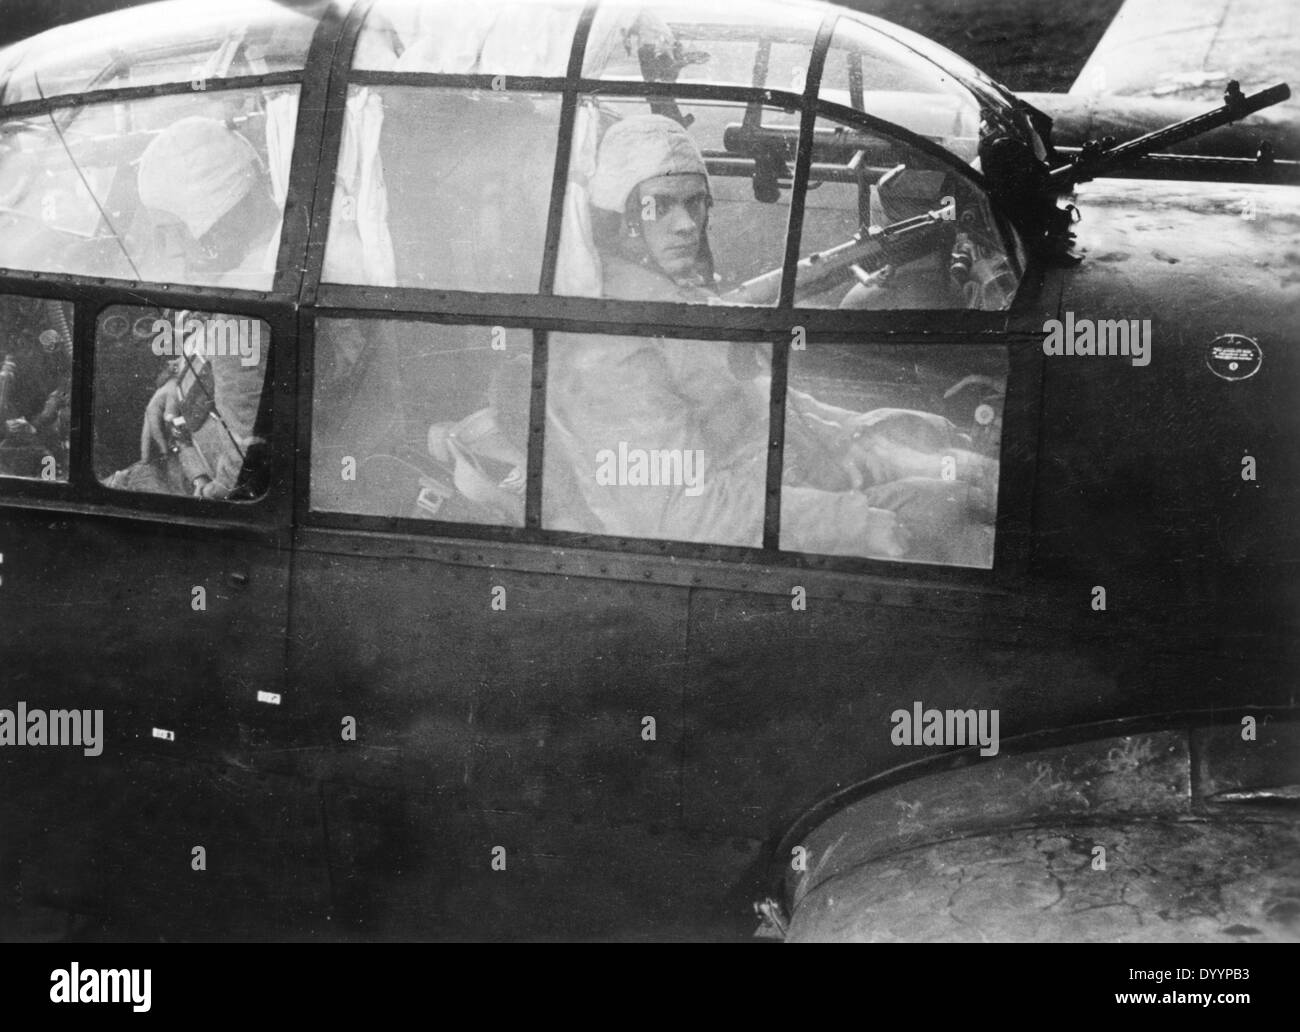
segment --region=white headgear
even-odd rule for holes
[[[692,138],[682,126],[668,117],[650,114],[629,117],[613,125],[606,133],[600,145],[594,174],[590,183],[591,203],[597,208],[622,214],[631,191],[640,183],[660,176],[683,174],[708,175],[703,156]]]

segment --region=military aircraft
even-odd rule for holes
[[[1199,46],[1155,46],[1146,0],[1129,0],[1069,95],[1017,96],[916,33],[826,4],[641,2],[331,3],[169,0],[65,26],[0,51],[0,771],[0,934],[11,939],[674,939],[1135,938],[1276,939],[1297,937],[1295,689],[1300,253],[1295,110],[1282,79],[1288,11],[1216,0],[1222,30]]]

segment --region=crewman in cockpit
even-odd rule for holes
[[[770,379],[764,347],[660,338],[552,335],[548,399],[547,526],[616,535],[756,546],[761,543],[766,482]],[[941,478],[942,418],[914,412],[931,432],[924,448],[914,434],[898,444],[899,418],[834,408],[792,389],[787,406],[787,463],[781,503],[781,547],[792,551],[893,558],[945,551],[944,529],[967,521],[970,485]],[[689,133],[672,118],[645,114],[615,123],[601,142],[590,186],[593,236],[599,251],[604,296],[638,301],[717,302],[708,229],[711,194],[706,163]],[[692,493],[680,485],[611,485],[597,477],[592,458],[621,445],[648,450],[693,452],[703,457],[703,491]],[[914,536],[922,546],[922,554],[909,547]]]
[[[552,336],[548,402],[549,431],[555,444],[546,454],[550,526],[611,534],[757,546],[761,543],[766,475],[768,398],[763,347],[641,337],[576,337]],[[707,230],[711,198],[705,161],[687,131],[669,117],[646,115],[624,119],[605,132],[590,186],[593,234],[600,256],[604,296],[630,300],[700,302],[717,298]],[[792,486],[783,493],[782,519],[787,547],[823,552],[867,550],[876,556],[902,555],[894,514],[870,506],[862,496]],[[598,483],[592,457],[622,442],[634,448],[701,455],[704,465],[702,490],[693,493],[684,484],[649,487]],[[563,497],[560,484],[577,497]]]
[[[196,116],[183,118],[158,134],[140,157],[137,179],[139,198],[147,216],[139,248],[139,271],[146,280],[265,290],[266,270],[273,269],[275,256],[267,252],[279,223],[279,212],[271,196],[268,177],[257,152],[244,136],[217,119]]]
[[[711,196],[706,165],[693,139],[678,123],[659,114],[627,118],[609,128],[601,145],[596,170],[590,185],[593,236],[601,258],[604,296],[640,300],[705,301],[716,297],[707,230]]]
[[[143,277],[168,282],[196,282],[232,287],[260,286],[268,249],[279,222],[258,155],[246,139],[219,120],[189,116],[161,131],[143,152],[138,170],[138,191],[154,230],[140,262]],[[229,323],[235,316],[190,316],[179,325],[176,336],[205,344],[182,351],[183,342],[177,339],[167,373],[145,409],[139,461],[103,481],[114,489],[190,495],[211,499],[227,499],[261,455],[263,442],[254,433],[263,392],[270,341],[261,339],[261,326],[256,319],[234,329],[244,343],[255,333],[258,346],[240,349],[205,347],[217,337],[228,343],[229,328],[211,334],[214,321]],[[182,426],[175,419],[187,410],[192,425]]]

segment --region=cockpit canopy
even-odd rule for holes
[[[233,0],[214,6],[183,0],[167,0],[63,26],[0,52],[0,107],[46,98],[100,90],[302,71],[323,4],[288,5],[264,0]],[[793,0],[761,0],[706,9],[684,0],[602,0],[593,21],[582,68],[583,77],[615,81],[663,81],[761,88],[802,94],[825,6]],[[968,161],[976,162],[981,119],[1003,123],[1029,138],[1033,131],[1015,109],[1013,98],[963,59],[918,35],[872,17],[845,11],[835,25],[818,94],[823,100],[870,113],[935,141]],[[471,4],[442,0],[379,0],[367,19],[354,64],[355,69],[523,76],[565,76],[583,4],[578,0],[482,0]]]
[[[513,293],[600,294],[601,259],[586,212],[586,185],[606,128],[624,118],[666,114],[689,129],[711,177],[713,250],[703,285],[733,304],[777,304],[788,235],[801,232],[799,277],[822,284],[820,260],[857,234],[878,233],[940,211],[971,238],[963,263],[989,272],[977,287],[851,295],[851,277],[876,273],[870,263],[842,260],[837,290],[805,289],[796,301],[816,307],[1005,308],[1014,292],[1020,246],[981,181],[987,145],[1011,138],[1040,157],[1044,148],[1015,99],[958,58],[887,23],[817,3],[768,0],[704,7],[686,0],[603,0],[585,20],[581,0],[378,0],[366,10],[354,43],[333,197],[313,199],[332,208],[322,278],[326,282]],[[0,268],[262,290],[272,289],[280,232],[264,226],[282,221],[293,164],[299,97],[314,33],[332,5],[240,0],[217,7],[170,0],[58,28],[0,53]],[[219,168],[203,179],[155,158],[174,138],[200,141],[210,154],[246,152],[252,200],[211,220],[183,209],[231,186]],[[811,126],[811,173],[805,189],[795,184],[800,142]],[[188,117],[226,125],[235,142],[211,132],[172,133]],[[562,221],[554,270],[542,259],[558,212]],[[177,184],[160,198],[140,189],[145,173]],[[562,96],[579,90],[576,118],[564,114]],[[937,256],[953,243],[929,232]],[[551,179],[568,158],[567,183]],[[299,270],[287,269],[282,284],[289,291]],[[808,212],[801,226],[789,215],[802,206]]]
[[[700,4],[673,0],[647,3],[616,0],[601,4],[592,23],[582,67],[583,78],[614,82],[666,82],[759,88],[797,94],[804,93],[815,42],[825,11],[820,5],[768,0],[702,9]],[[382,0],[372,12],[354,67],[364,70],[530,76],[564,76],[582,4],[567,0],[491,3],[466,10],[461,4]],[[898,39],[886,22],[846,13],[834,28],[819,91],[820,98],[896,123],[938,143],[969,162],[977,162],[982,106],[1006,103],[965,69],[953,73],[941,62]]]
[[[989,178],[1005,151],[1043,155],[1018,102],[962,62],[887,24],[824,4],[767,0],[713,6],[678,0],[514,0],[297,4],[244,0],[218,7],[172,0],[53,31],[0,54],[0,279],[57,294],[93,282],[94,304],[0,294],[0,327],[13,326],[8,402],[0,382],[0,475],[78,483],[72,442],[74,327],[94,336],[91,436],[95,481],[106,491],[227,503],[268,497],[275,421],[270,368],[294,370],[297,347],[309,354],[308,509],[331,518],[417,522],[991,568],[1008,352],[1002,343],[871,340],[854,310],[1007,311],[1025,274],[1026,251]],[[772,391],[787,392],[785,443],[771,461]],[[645,483],[630,465],[642,451],[659,472]],[[201,298],[196,311],[168,305],[176,296]],[[296,338],[278,319],[301,319]]]

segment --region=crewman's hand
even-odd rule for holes
[[[211,500],[222,500],[228,496],[228,490],[216,481],[206,476],[198,476],[193,483],[193,497]]]
[[[961,447],[954,429],[947,419],[935,414],[905,410],[878,410],[849,417],[843,424],[840,457],[856,490],[909,477],[922,477],[950,480],[966,480],[972,477],[981,457]]]
[[[174,380],[168,380],[155,393],[146,407],[141,437],[141,462],[150,462],[156,448],[158,454],[165,454],[167,450],[167,426],[170,419],[178,414],[181,398],[179,384]]]

